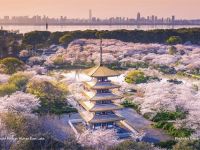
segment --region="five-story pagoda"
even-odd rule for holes
[[[115,126],[117,122],[118,122],[124,119],[123,118],[117,115],[116,115],[114,111],[117,110],[121,109],[121,107],[115,104],[114,103],[115,100],[123,98],[112,93],[112,90],[121,86],[113,84],[108,78],[109,77],[119,76],[119,73],[104,66],[102,60],[102,41],[101,39],[100,46],[100,61],[99,65],[90,69],[86,70],[85,71],[86,74],[92,78],[92,80],[90,81],[84,82],[84,89],[83,91],[87,98],[88,99],[79,101],[82,107],[85,109],[86,113],[83,113],[82,116],[83,118],[90,127],[94,129],[102,128],[111,128]]]

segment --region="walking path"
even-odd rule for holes
[[[153,142],[163,141],[170,140],[171,138],[170,136],[163,132],[165,131],[162,130],[153,128],[152,125],[153,122],[150,121],[146,119],[142,116],[140,115],[134,110],[130,108],[124,108],[122,109],[117,111],[117,113],[125,118],[127,123],[135,129],[140,132],[142,131],[146,133],[145,137],[143,139],[144,141]]]

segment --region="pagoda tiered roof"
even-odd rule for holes
[[[86,70],[84,71],[88,76],[93,77],[109,77],[118,76],[120,75],[118,71],[115,71],[108,68],[100,64],[100,65],[94,67]]]
[[[97,112],[108,111],[117,110],[121,109],[121,107],[116,105],[112,103],[106,104],[101,104],[93,103],[89,101],[79,101],[80,104],[88,111],[93,112]]]
[[[112,111],[117,110],[121,109],[121,107],[116,105],[112,103],[108,104],[95,104],[94,107],[89,111],[93,112],[108,111],[114,110]]]
[[[120,99],[123,97],[114,94],[112,93],[97,93],[89,100],[91,101],[95,101],[110,100],[115,100]]]
[[[105,82],[91,81],[87,82],[84,82],[85,85],[90,88],[94,90],[107,89],[121,88],[120,87],[119,85],[116,85],[109,81]]]
[[[88,122],[91,123],[101,123],[114,122],[124,120],[124,118],[115,114],[111,114],[107,115],[94,115],[94,117]]]
[[[83,93],[87,96],[89,101],[98,101],[111,100],[115,100],[120,99],[123,97],[114,94],[112,93],[98,93],[90,91],[84,91],[83,89]]]
[[[123,120],[124,118],[115,114],[114,111],[117,110],[121,109],[121,107],[113,103],[113,100],[121,99],[123,97],[113,94],[111,89],[118,88],[121,86],[117,85],[116,85],[111,82],[108,78],[109,77],[119,76],[120,75],[118,71],[115,71],[108,68],[103,65],[102,58],[102,41],[101,39],[100,54],[100,64],[92,68],[86,70],[83,72],[92,78],[92,80],[90,81],[84,82],[85,86],[84,87],[83,93],[87,96],[87,100],[85,100],[79,101],[79,104],[83,107],[85,112],[81,113],[84,119],[87,123],[92,124],[95,129],[96,123],[100,123],[102,126],[102,123],[112,123],[114,122]]]

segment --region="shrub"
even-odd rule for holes
[[[148,77],[146,76],[145,75],[142,71],[138,70],[136,70],[132,71],[128,72],[128,73],[125,78],[125,81],[128,83],[136,83],[134,84],[146,83],[148,81]]]

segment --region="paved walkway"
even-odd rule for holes
[[[79,114],[77,113],[72,113],[71,115],[67,114],[59,116],[55,115],[47,115],[39,117],[39,119],[43,125],[45,132],[51,133],[56,139],[62,141],[66,140],[69,136],[74,134],[68,122],[71,119],[79,119],[81,118]]]
[[[118,110],[117,113],[125,118],[127,123],[139,132],[144,131],[146,134],[144,138],[144,141],[153,142],[164,141],[169,140],[172,138],[162,131],[164,130],[156,129],[151,126],[152,122],[146,119],[142,116],[140,115],[134,110],[130,108],[123,108],[122,110]]]

